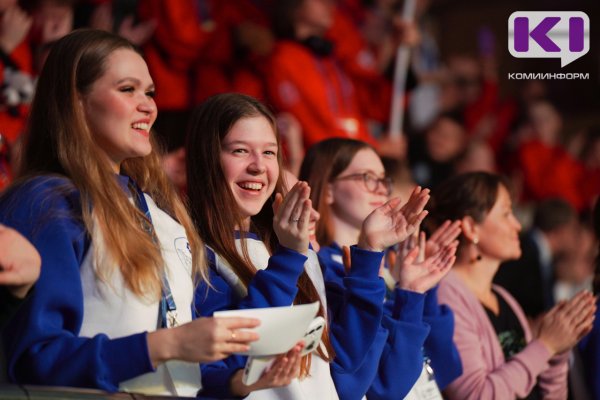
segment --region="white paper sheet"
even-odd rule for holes
[[[258,356],[264,356],[281,354],[290,350],[304,335],[309,325],[317,314],[319,306],[318,301],[310,304],[298,305],[286,307],[278,307],[236,310],[218,311],[213,314],[214,317],[243,317],[260,319],[261,323],[258,327],[253,329],[259,336],[259,340],[250,344],[250,351],[239,354]]]

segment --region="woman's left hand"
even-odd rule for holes
[[[277,193],[273,205],[274,218],[273,219],[273,227],[280,244],[283,246],[303,254],[307,254],[309,245],[309,234],[310,216],[312,208],[312,204],[309,198],[310,194],[310,188],[306,182],[299,181],[294,186],[284,197],[279,193]]]
[[[290,350],[285,354],[277,356],[273,363],[254,384],[247,386],[242,383],[242,378],[243,370],[239,370],[233,377],[231,383],[231,390],[233,394],[240,397],[244,397],[257,390],[286,386],[290,384],[292,380],[298,377],[300,372],[301,357],[301,352],[304,346],[304,342],[299,342]]]
[[[400,288],[417,292],[424,293],[434,287],[449,271],[456,259],[455,255],[458,245],[458,240],[453,240],[446,244],[438,246],[436,250],[430,254],[424,254],[423,248],[426,247],[425,234],[421,233],[419,236],[420,245],[410,248],[410,240],[401,243],[397,254],[391,259],[395,259],[394,263],[390,265],[390,272]]]

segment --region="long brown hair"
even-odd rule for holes
[[[96,142],[93,134],[88,127],[80,99],[105,72],[109,56],[118,49],[137,51],[131,43],[121,37],[101,30],[84,29],[75,31],[56,42],[50,52],[40,75],[25,134],[19,181],[42,175],[56,175],[68,177],[81,194],[83,221],[90,237],[95,229],[100,231],[105,242],[109,259],[118,265],[127,287],[137,295],[157,299],[160,295],[164,263],[159,246],[144,230],[141,223],[146,217],[129,201],[128,197],[118,183],[107,156]],[[121,164],[121,172],[135,180],[142,190],[150,195],[158,206],[184,226],[192,251],[194,279],[206,276],[204,248],[182,203],[162,169],[155,142],[152,138],[152,152],[147,156],[128,159]],[[106,265],[98,265],[97,276],[104,280],[111,271]]]
[[[235,93],[214,95],[194,110],[187,133],[186,144],[187,175],[191,217],[202,239],[221,257],[225,259],[246,287],[258,271],[251,261],[244,241],[242,241],[242,255],[237,250],[233,233],[236,226],[243,226],[241,213],[223,173],[220,158],[222,141],[236,122],[244,118],[263,117],[271,124],[280,148],[280,140],[273,115],[261,102],[252,97]],[[278,245],[278,241],[273,229],[273,217],[272,204],[275,193],[284,193],[281,152],[278,150],[278,161],[280,172],[273,195],[257,215],[252,217],[250,230],[256,232],[267,247],[271,254]],[[294,304],[305,304],[319,300],[319,295],[308,275],[304,271],[297,282],[298,290]],[[326,332],[322,337],[329,355],[320,354],[323,358],[329,361],[333,358],[334,352]],[[301,371],[305,375],[309,368],[310,357],[304,357]],[[321,304],[319,315],[324,316],[325,312]]]
[[[368,144],[358,140],[342,138],[332,138],[320,142],[312,146],[307,152],[300,169],[299,179],[307,181],[311,189],[311,199],[320,215],[316,231],[317,241],[324,246],[330,246],[334,241],[335,233],[331,215],[331,211],[326,199],[327,186],[337,178],[350,164],[355,156],[360,150],[373,148]]]

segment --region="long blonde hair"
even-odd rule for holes
[[[87,124],[80,99],[105,72],[108,57],[117,49],[128,49],[138,52],[133,45],[119,36],[100,30],[83,29],[74,31],[54,44],[41,73],[32,106],[25,137],[19,181],[42,175],[57,175],[67,177],[80,192],[83,220],[89,236],[97,229],[102,233],[109,259],[118,265],[126,285],[135,295],[156,299],[160,296],[161,280],[165,269],[159,246],[143,228],[142,223],[146,218],[129,199],[117,180],[106,155],[97,144]],[[194,280],[207,277],[203,245],[194,228],[185,206],[168,180],[162,169],[156,143],[152,139],[152,152],[147,156],[128,159],[121,164],[121,172],[134,180],[142,190],[150,195],[159,207],[179,222],[185,229],[191,248]],[[110,272],[106,267],[98,266],[97,274],[100,279],[105,279]]]

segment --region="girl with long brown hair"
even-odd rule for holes
[[[194,111],[187,139],[189,197],[192,218],[208,248],[211,287],[200,284],[197,308],[208,315],[216,310],[252,307],[282,306],[320,301],[320,314],[328,320],[322,342],[315,352],[302,357],[298,373],[288,382],[249,387],[241,385],[241,369],[244,365],[244,357],[230,357],[222,362],[203,365],[204,394],[219,397],[250,394],[250,398],[337,399],[338,395],[331,374],[352,371],[360,366],[379,329],[384,288],[377,274],[384,247],[397,241],[398,219],[397,203],[384,204],[370,219],[370,226],[353,251],[354,263],[363,266],[347,279],[351,289],[344,293],[338,310],[328,309],[328,299],[331,294],[325,287],[316,255],[309,247],[309,230],[311,210],[310,190],[306,182],[299,182],[286,193],[282,179],[280,144],[273,116],[265,106],[253,98],[238,94],[225,94],[212,97]],[[362,338],[363,346],[353,347],[347,331]],[[224,211],[217,213],[211,211],[217,208]]]
[[[20,177],[0,198],[0,221],[18,230],[31,241],[41,255],[42,271],[33,293],[12,321],[4,336],[9,378],[17,383],[87,387],[169,395],[195,395],[200,388],[199,362],[212,361],[247,348],[256,335],[233,330],[255,326],[258,321],[241,319],[218,320],[210,318],[196,319],[192,308],[195,283],[207,277],[203,247],[184,206],[162,172],[151,128],[157,114],[153,83],[144,60],[129,42],[113,34],[95,30],[74,31],[54,44],[40,76],[25,139]]]

